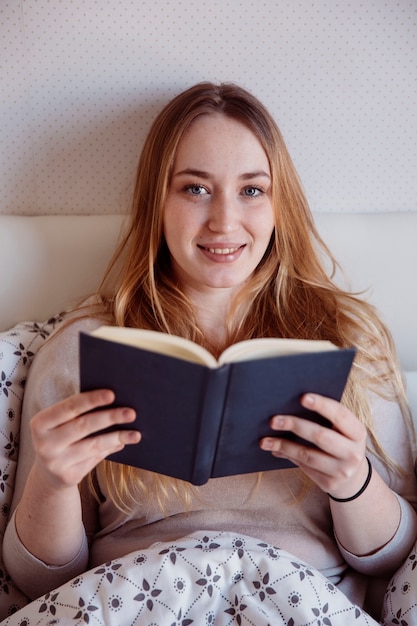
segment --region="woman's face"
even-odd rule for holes
[[[170,253],[174,272],[183,290],[188,293],[223,289],[236,290],[252,275],[264,255],[274,228],[274,219],[271,198],[271,175],[267,157],[258,139],[248,128],[239,122],[221,114],[211,114],[198,117],[185,133],[178,148],[164,211],[164,234]]]

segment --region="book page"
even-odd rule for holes
[[[259,338],[240,342],[231,346],[224,351],[219,359],[219,364],[248,360],[252,360],[282,355],[297,354],[311,352],[321,352],[339,349],[334,344],[328,341],[275,338]]]
[[[202,347],[187,339],[180,337],[156,331],[141,329],[112,326],[102,326],[92,331],[91,335],[104,339],[140,348],[173,357],[215,368],[218,364],[215,358],[206,350]]]

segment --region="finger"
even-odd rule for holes
[[[312,446],[282,438],[274,437],[268,437],[261,440],[260,444],[262,449],[269,452],[274,456],[287,459],[302,468],[314,469],[318,471],[325,472],[323,468],[327,466],[329,470],[334,465],[335,459],[326,455],[326,453]]]
[[[133,409],[126,407],[112,408],[99,410],[77,416],[76,418],[64,424],[54,431],[55,433],[59,432],[59,436],[67,446],[82,439],[88,438],[101,431],[124,424],[128,424],[134,421],[136,417],[136,413]],[[49,432],[47,437],[51,437],[51,432]]]
[[[42,456],[46,457],[51,455],[55,456],[60,454],[67,448],[84,439],[90,440],[91,436],[98,432],[118,425],[131,423],[135,419],[136,415],[135,410],[128,408],[109,408],[79,415],[72,419],[52,429],[37,431],[35,419],[32,428],[33,439],[38,453]]]
[[[84,413],[87,413],[97,408],[111,404],[115,397],[114,392],[108,389],[100,389],[73,395],[39,412],[33,419],[41,422],[44,430],[52,429],[77,417]]]
[[[91,456],[100,460],[101,460],[113,453],[122,449],[127,445],[139,443],[142,437],[140,432],[135,430],[120,430],[111,433],[107,433],[91,437],[88,441],[84,440],[75,445],[79,449],[80,459],[86,456]]]
[[[349,451],[344,448],[335,451],[340,456],[334,456],[312,447],[281,439],[276,440],[268,438],[262,445],[263,449],[269,449],[273,456],[286,459],[292,462],[297,466],[324,491],[333,492],[342,486],[348,484],[351,491],[355,492],[351,488],[352,477],[356,475],[364,458],[365,451],[353,445]]]
[[[268,442],[263,447],[272,451],[287,455],[297,454],[298,449],[303,456],[306,450],[314,449],[318,449],[333,458],[337,457],[342,458],[350,455],[352,449],[360,449],[361,451],[365,444],[365,434],[354,440],[335,430],[326,427],[306,419],[292,416],[277,416],[271,419],[271,427],[279,432],[281,436],[266,438]],[[285,433],[295,435],[307,443],[293,441],[289,438],[285,437]]]
[[[141,439],[141,432],[132,430],[121,430],[97,435],[90,438],[88,440],[84,439],[76,443],[68,449],[68,453],[71,459],[71,464],[75,465],[84,462],[86,459],[91,460],[94,466],[109,455],[122,449],[129,444],[137,444]]]
[[[125,445],[138,443],[141,439],[141,433],[137,431],[130,431],[124,430],[112,433],[108,433],[93,437],[89,440],[83,440],[70,447],[65,449],[64,453],[49,459],[45,465],[51,475],[55,477],[54,480],[58,479],[60,483],[69,486],[80,483],[83,478],[100,462],[113,453],[123,449]]]
[[[364,428],[364,434],[355,441],[336,431],[308,420],[291,416],[282,416],[277,418],[273,418],[271,422],[281,433],[282,437],[267,437],[261,440],[261,447],[280,456],[284,456],[292,460],[295,458],[300,462],[319,468],[322,464],[322,460],[327,458],[333,460],[338,459],[353,462],[362,458],[366,445],[366,432]],[[286,437],[284,433],[290,433],[302,439],[303,443]],[[323,453],[318,456],[318,452]]]
[[[279,433],[291,433],[326,452],[330,454],[342,447],[347,449],[360,443],[364,443],[366,438],[366,432],[365,428],[354,415],[349,428],[347,426],[344,433],[334,429],[322,425],[307,419],[290,415],[277,415],[270,420],[271,429],[279,431]],[[349,418],[346,414],[346,422]],[[284,436],[280,437],[285,441]]]
[[[314,411],[327,419],[331,422],[333,429],[348,438],[355,441],[363,438],[365,434],[365,430],[364,426],[350,410],[338,401],[321,395],[308,393],[302,396],[301,401],[302,406]]]
[[[304,397],[303,404],[309,408],[314,407],[315,411],[321,414],[329,420],[331,424],[342,425],[338,427],[327,428],[313,421],[294,416],[286,415],[276,416],[271,419],[271,427],[281,433],[289,433],[303,439],[305,443],[292,440],[283,436],[265,438],[261,443],[262,448],[271,452],[277,456],[285,457],[300,465],[306,465],[325,473],[334,471],[334,462],[341,462],[350,466],[355,466],[364,456],[367,435],[365,426],[345,407],[336,401],[322,396],[315,396],[311,399]]]

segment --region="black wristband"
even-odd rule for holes
[[[359,491],[351,497],[345,498],[337,498],[331,495],[327,493],[328,497],[334,501],[343,503],[352,501],[358,498],[365,491],[369,484],[372,476],[372,465],[367,456],[366,458],[368,465],[368,474],[366,479],[363,485]]]

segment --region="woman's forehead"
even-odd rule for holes
[[[212,167],[216,164],[226,166],[230,169],[234,163],[237,169],[248,172],[257,171],[263,169],[269,174],[269,160],[261,143],[254,133],[243,123],[229,116],[219,113],[201,115],[195,119],[182,136],[177,149],[174,165],[174,173],[180,169],[186,169],[192,167],[205,172],[208,166]]]

